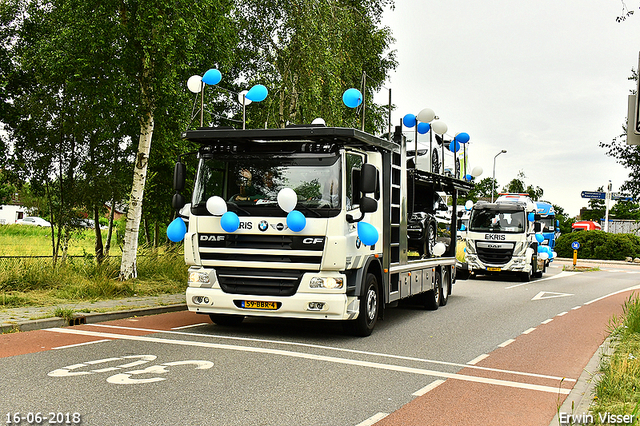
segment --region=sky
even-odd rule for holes
[[[622,133],[627,114],[627,96],[636,83],[627,79],[638,66],[640,47],[640,0],[626,0],[626,6],[636,14],[620,24],[615,20],[622,12],[622,0],[541,0],[530,2],[500,0],[484,1],[458,0],[397,0],[395,9],[384,12],[383,24],[392,29],[398,65],[384,86],[392,89],[392,101],[397,107],[391,118],[396,125],[406,113],[416,114],[424,108],[431,108],[448,127],[447,137],[451,138],[461,131],[471,135],[467,151],[470,169],[478,165],[485,171],[478,179],[492,176],[495,155],[504,149],[508,152],[495,157],[495,177],[500,189],[523,171],[525,184],[541,187],[544,191],[543,199],[560,206],[572,217],[577,216],[581,207],[588,207],[588,199],[581,198],[581,191],[594,191],[611,183],[615,193],[628,178],[629,172],[599,147],[599,142],[608,142]],[[374,99],[380,103],[388,102],[388,91],[384,88]]]

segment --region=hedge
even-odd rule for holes
[[[584,259],[617,260],[624,260],[628,257],[636,258],[640,256],[640,237],[632,234],[613,234],[602,231],[592,230],[594,231],[580,231],[561,235],[557,241],[555,250],[559,257],[573,258],[572,242],[577,241],[581,244],[578,253],[578,257]]]

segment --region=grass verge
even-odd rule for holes
[[[629,298],[623,306],[623,313],[621,317],[614,316],[610,321],[611,335],[611,343],[614,349],[613,353],[609,356],[602,358],[600,368],[601,375],[595,386],[595,397],[591,409],[596,424],[608,424],[601,421],[607,414],[616,415],[634,415],[633,425],[640,425],[640,296],[636,295]]]

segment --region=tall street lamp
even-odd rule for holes
[[[494,199],[495,185],[495,169],[496,159],[499,155],[508,152],[505,150],[501,150],[499,153],[494,156],[493,167],[493,173],[492,188],[491,201],[493,204]]]

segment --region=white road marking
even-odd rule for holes
[[[110,339],[101,339],[103,340],[99,340],[81,343],[68,345],[55,347],[51,348],[56,350],[58,349],[62,349],[75,347],[87,345],[104,342],[108,342],[112,340]]]
[[[538,374],[518,371],[476,366],[472,365],[435,360],[366,351],[312,344],[275,340],[237,337],[231,336],[206,334],[143,328],[119,326],[104,324],[88,324],[88,326],[95,327],[107,328],[157,333],[174,334],[184,336],[215,338],[225,340],[232,340],[283,345],[327,350],[373,356],[434,364],[477,369],[480,370],[547,379],[562,381],[576,381],[576,379],[571,379],[562,377]]]
[[[377,422],[388,416],[388,413],[383,413],[381,412],[376,414],[368,419],[362,422],[355,426],[369,426],[373,425]]]
[[[504,342],[497,346],[503,348],[507,346],[515,341],[514,339],[508,339],[508,340]]]
[[[414,396],[421,396],[436,388],[436,387],[445,382],[445,380],[439,379],[434,381],[428,385],[417,391],[412,394]]]
[[[558,274],[550,277],[538,279],[535,279],[534,281],[522,283],[506,287],[504,288],[506,289],[510,289],[520,287],[520,286],[536,284],[543,281],[561,278],[568,277],[579,273],[577,272],[573,272],[563,271]]]
[[[585,303],[584,305],[588,305],[596,302],[606,298],[610,296],[617,295],[617,294],[629,291],[636,290],[640,290],[640,285],[636,285],[622,290],[617,291],[601,297],[595,299],[591,301]]]
[[[572,310],[576,310],[581,308],[581,306],[577,306],[571,309]]]
[[[328,362],[339,364],[371,368],[383,370],[454,379],[463,381],[487,384],[538,391],[556,394],[569,394],[571,389],[560,388],[556,386],[546,386],[488,378],[409,367],[365,361],[314,354],[273,349],[244,346],[236,346],[224,344],[182,340],[175,340],[146,336],[135,336],[123,334],[96,332],[85,330],[69,328],[51,328],[46,331],[71,334],[144,342],[219,349],[284,356],[294,358]]]
[[[195,324],[178,327],[171,328],[171,330],[180,330],[185,329],[198,327],[199,326],[210,325],[210,323],[197,323],[199,324]]]
[[[553,318],[549,319],[548,319],[542,322],[541,324],[547,324],[553,321]]]
[[[487,354],[483,354],[475,358],[467,363],[469,365],[474,365],[481,361],[485,359],[490,355]]]
[[[566,315],[568,312],[566,311],[564,312],[563,312],[557,315],[558,317]]]
[[[536,330],[536,328],[529,328],[529,329],[524,331],[522,334],[526,334],[525,335],[530,333]]]
[[[530,300],[539,300],[555,298],[572,296],[575,294],[561,293],[551,292],[545,291],[541,291],[535,296]]]

